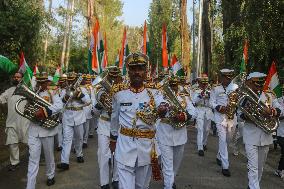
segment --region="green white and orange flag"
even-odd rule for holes
[[[175,54],[174,54],[172,58],[171,64],[171,68],[173,73],[173,75],[178,76],[185,76],[185,73],[181,63],[179,62]]]
[[[24,54],[25,53],[21,52],[20,57],[20,67],[18,71],[19,72],[23,74],[23,81],[28,87],[32,88],[32,84],[31,82],[33,74],[32,70],[30,68],[27,63],[25,59]]]
[[[121,69],[123,77],[124,76],[125,76],[127,71],[126,68],[125,59],[129,54],[129,50],[127,38],[127,33],[126,26],[124,29],[122,41],[122,47],[120,51],[119,64],[119,68]]]
[[[55,73],[53,77],[53,81],[51,81],[55,84],[57,84],[58,80],[59,81],[61,69],[60,66],[58,66]]]
[[[246,68],[248,63],[248,41],[246,40],[245,39],[243,51],[243,56],[240,68],[240,72],[243,73],[241,72],[246,72]]]
[[[101,64],[101,68],[103,72],[107,67],[108,65],[108,58],[107,49],[107,45],[106,32],[104,35],[104,40],[105,38],[104,43],[104,47],[103,56]]]
[[[266,78],[266,80],[264,86],[263,91],[267,91],[269,89],[273,91],[277,97],[278,98],[280,98],[282,95],[282,91],[279,80],[278,76],[275,62],[273,61],[268,74]]]
[[[94,72],[92,69],[92,61],[94,60],[92,60],[94,45],[95,41],[94,43],[94,34],[93,36],[95,25],[93,28],[93,32],[91,34],[90,41],[90,45],[88,51],[88,70],[89,74],[93,74]]]
[[[37,63],[34,67],[33,71],[33,75],[36,75],[40,73],[38,68]]]
[[[103,45],[103,41],[101,36],[100,29],[99,21],[97,20],[96,19],[96,23],[93,29],[93,33],[94,43],[92,53],[92,70],[99,74],[100,73],[102,72],[101,65],[101,63],[103,55],[104,48]]]
[[[148,57],[150,54],[150,50],[149,37],[147,31],[147,24],[145,20],[144,24],[143,37],[142,45],[142,49],[141,49],[143,54],[147,55]]]
[[[168,57],[167,42],[167,37],[166,26],[167,25],[163,24],[162,31],[162,65],[164,69],[164,70],[168,70]]]

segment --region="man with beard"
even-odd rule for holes
[[[236,122],[236,118],[235,114],[232,120],[228,118],[227,113],[229,110],[229,91],[228,86],[231,82],[234,70],[227,69],[224,69],[220,70],[220,78],[221,84],[214,87],[213,88],[210,94],[210,98],[209,102],[211,107],[214,111],[215,122],[217,127],[219,139],[219,147],[216,161],[218,165],[222,167],[222,174],[227,177],[231,176],[229,169],[229,165],[228,148],[227,150],[228,143],[228,139],[232,136],[234,125]]]
[[[13,95],[14,92],[17,86],[22,79],[23,76],[22,73],[15,73],[12,79],[12,82],[13,86],[8,89],[3,93],[1,94],[0,99],[0,103],[2,104],[6,104],[7,102],[8,108],[8,112],[6,121],[6,125],[5,132],[7,135],[6,143],[9,147],[10,157],[10,163],[9,170],[11,171],[15,171],[15,170],[18,166],[20,162],[19,157],[19,144],[20,142],[27,143],[27,132],[29,121],[25,118],[16,113],[15,109],[15,105],[18,100],[24,97],[17,95]],[[25,104],[21,103],[19,109],[23,110]]]
[[[112,87],[113,92],[111,122],[110,127],[110,147],[112,152],[115,152],[115,158],[117,162],[117,166],[119,179],[119,188],[124,189],[146,189],[149,184],[151,176],[151,151],[153,148],[155,134],[155,130],[154,126],[156,118],[153,114],[155,109],[158,104],[155,98],[158,94],[158,90],[147,88],[144,82],[146,78],[146,66],[148,61],[148,57],[141,53],[133,53],[128,56],[125,61],[128,71],[130,82],[119,84]]]

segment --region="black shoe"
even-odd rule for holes
[[[94,136],[93,135],[89,135],[88,138],[93,138]]]
[[[11,171],[15,171],[19,166],[19,163],[15,165],[9,165],[9,169],[7,170]]]
[[[199,150],[198,153],[199,156],[204,156],[204,151],[203,150]]]
[[[222,166],[222,163],[220,159],[216,158],[216,161],[217,165]]]
[[[84,149],[88,147],[87,143],[83,143],[82,149],[83,148]]]
[[[173,183],[172,189],[177,189],[177,188],[175,183]]]
[[[69,164],[63,163],[59,163],[61,164],[57,164],[57,168],[64,171],[67,170],[69,170]]]
[[[112,189],[119,189],[119,182],[117,181],[113,181],[112,184]]]
[[[62,151],[63,148],[60,146],[55,149],[58,151]]]
[[[47,179],[46,185],[49,186],[54,185],[55,184],[55,180],[54,177],[51,179]]]
[[[228,170],[230,169],[222,169],[222,174],[227,177],[230,177],[231,175],[230,171]]]
[[[84,159],[83,156],[79,156],[81,157],[77,157],[77,162],[80,163],[84,163]]]
[[[101,186],[101,189],[110,189],[110,187],[108,183],[107,185],[105,185]]]
[[[205,145],[203,145],[203,150],[206,151],[207,151],[207,146]]]

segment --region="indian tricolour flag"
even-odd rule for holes
[[[24,57],[24,53],[22,52],[20,56],[20,67],[18,71],[19,72],[23,74],[23,81],[28,87],[32,88],[31,80],[33,75],[33,73],[29,66],[28,65]]]
[[[40,73],[38,68],[37,64],[34,66],[33,75],[36,75]]]
[[[171,67],[173,74],[173,75],[178,76],[185,76],[185,75],[182,65],[178,60],[175,54],[174,54],[172,58]]]
[[[282,96],[282,92],[278,76],[275,61],[274,63],[273,61],[271,66],[265,82],[263,91],[267,91],[269,89],[273,91],[277,97],[278,98],[280,98]]]
[[[58,66],[55,73],[53,77],[53,81],[51,81],[55,84],[57,84],[58,81],[60,77],[61,68]]]
[[[119,68],[121,69],[123,77],[125,75],[126,75],[127,70],[126,69],[125,59],[129,54],[129,50],[127,38],[127,31],[125,26],[123,33],[122,43],[122,47],[120,51],[119,64]]]

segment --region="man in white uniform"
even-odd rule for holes
[[[168,98],[165,92],[161,100],[158,100],[163,103],[159,107],[159,113],[161,118],[157,125],[157,131],[156,136],[161,155],[163,175],[164,181],[164,189],[169,189],[176,188],[175,179],[179,169],[183,156],[185,143],[187,142],[187,121],[181,122],[178,119],[178,118],[170,116],[169,111],[171,111],[171,102]],[[169,85],[174,94],[181,105],[182,109],[178,112],[186,114],[187,120],[191,119],[191,117],[195,117],[195,109],[193,105],[188,96],[179,93],[178,86],[179,78],[173,75],[169,80]],[[176,124],[179,123],[179,126]]]
[[[209,102],[211,107],[214,111],[214,117],[216,125],[218,131],[219,141],[219,147],[216,161],[218,165],[222,167],[222,174],[227,177],[228,177],[232,176],[229,170],[229,163],[228,150],[227,148],[228,144],[228,140],[232,135],[234,127],[234,125],[236,121],[236,115],[232,120],[228,118],[227,114],[229,110],[228,104],[229,102],[228,94],[229,92],[227,88],[227,87],[231,81],[233,74],[234,70],[227,69],[223,69],[221,70],[220,71],[220,78],[221,84],[216,86],[212,88],[212,90],[210,94],[210,98]]]
[[[109,189],[110,187],[109,183],[110,177],[109,172],[111,167],[111,171],[112,189],[118,189],[118,183],[117,164],[116,160],[112,156],[109,146],[110,136],[110,123],[111,117],[110,119],[111,112],[101,105],[105,101],[111,102],[112,98],[108,93],[104,87],[100,85],[96,94],[100,100],[100,102],[94,101],[94,110],[100,112],[100,116],[98,119],[98,126],[97,130],[98,138],[98,151],[97,151],[99,167],[100,177],[100,181],[101,189]],[[110,84],[115,83],[113,84],[118,84],[118,79],[120,71],[119,68],[112,66],[114,67],[110,67],[105,71],[108,71],[107,80]],[[110,158],[112,158],[112,164],[110,168],[109,161]]]
[[[90,98],[88,94],[84,90],[80,90],[79,86],[72,86],[77,82],[76,76],[73,72],[68,75],[68,84],[70,87],[66,90],[66,94],[64,96],[62,100],[65,105],[65,109],[64,110],[62,119],[63,129],[63,147],[61,155],[61,163],[57,165],[57,168],[63,170],[69,170],[69,159],[71,150],[73,135],[74,137],[74,144],[78,163],[83,163],[84,161],[82,149],[83,143],[83,124],[86,120],[85,112],[84,112],[83,108],[90,103]],[[67,99],[72,98],[69,100]]]
[[[272,135],[265,132],[259,127],[258,127],[254,121],[249,119],[244,113],[240,117],[245,120],[245,124],[243,128],[243,139],[245,146],[246,153],[248,161],[248,176],[249,184],[248,189],[260,189],[260,183],[263,171],[264,166],[267,156],[269,149],[269,145],[273,143]],[[264,79],[266,75],[262,73],[258,72],[253,72],[248,75],[246,84],[259,96],[259,100],[263,102],[268,106],[264,108],[264,113],[263,117],[279,117],[283,111],[283,107],[281,107],[274,95],[271,91],[266,91],[262,92],[263,89]],[[242,107],[251,107],[250,102],[244,101],[240,103]]]
[[[43,147],[46,165],[47,185],[50,186],[55,183],[55,173],[54,150],[54,136],[58,133],[57,126],[50,128],[44,128],[38,123],[34,122],[30,122],[30,125],[28,131],[29,160],[28,166],[27,183],[27,189],[35,189],[36,181],[36,177],[38,173],[39,167],[40,156],[42,147]],[[47,108],[41,108],[35,113],[35,117],[42,120],[58,112],[62,109],[63,105],[58,95],[51,95],[50,91],[47,90],[47,75],[37,75],[37,85],[39,85],[39,91],[38,95],[42,98],[48,102],[53,104]]]
[[[22,79],[23,74],[19,73],[15,73],[13,77],[12,82],[13,86],[8,89],[3,93],[0,96],[0,102],[1,104],[5,104],[7,103],[8,108],[8,112],[6,121],[6,125],[5,132],[7,135],[6,143],[9,147],[10,157],[10,163],[9,170],[11,171],[15,171],[18,166],[20,162],[19,155],[19,144],[20,142],[27,143],[27,131],[29,123],[29,122],[30,121],[16,113],[15,109],[15,105],[18,100],[24,97],[17,95],[13,95],[14,91],[15,91],[16,87]],[[21,102],[19,109],[23,110],[25,104]]]
[[[149,184],[151,176],[151,151],[153,147],[155,132],[154,128],[155,120],[156,119],[153,113],[157,103],[154,98],[158,92],[150,88],[146,88],[144,82],[146,78],[146,65],[148,61],[148,57],[146,55],[139,53],[133,53],[128,56],[125,61],[128,71],[130,82],[128,83],[122,83],[113,87],[113,93],[111,121],[110,128],[111,126],[110,147],[113,153],[115,149],[115,158],[117,162],[119,181],[119,189],[146,189]],[[152,115],[154,119],[150,119]]]
[[[209,134],[211,123],[213,119],[213,113],[209,103],[210,93],[210,87],[208,83],[208,78],[207,74],[202,74],[198,81],[199,85],[198,84],[198,88],[194,89],[193,90],[192,100],[194,105],[196,106],[196,113],[197,117],[196,121],[197,131],[197,144],[198,152],[199,156],[204,156],[204,151],[208,148],[206,147],[207,143],[207,139]]]

